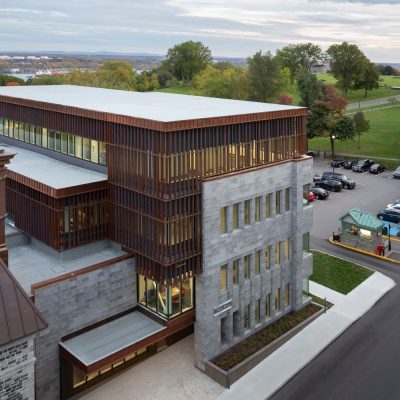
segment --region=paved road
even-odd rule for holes
[[[347,109],[348,110],[354,110],[359,108],[368,107],[387,104],[391,102],[389,99],[395,98],[396,100],[400,101],[400,94],[388,97],[365,101],[354,103],[348,104]]]
[[[303,370],[270,399],[277,400],[382,400],[400,399],[400,285],[397,285],[362,318],[357,322],[326,349]],[[352,193],[355,202],[364,203],[365,192],[370,192],[370,204],[362,208],[372,211],[389,201],[394,191],[400,198],[400,182],[396,186],[394,181],[383,176],[373,176],[365,174],[359,174],[358,180],[360,184],[354,192],[340,193],[330,198],[327,203],[317,202],[314,211],[314,226],[311,235],[311,246],[367,266],[390,276],[396,283],[400,283],[400,266],[396,265],[331,245],[324,237],[332,230],[324,225],[334,221],[343,204],[348,203]],[[378,196],[381,201],[376,205]]]

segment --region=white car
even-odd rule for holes
[[[386,208],[388,210],[400,213],[400,204],[393,203],[395,204],[388,204]]]

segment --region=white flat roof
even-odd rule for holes
[[[51,86],[28,86],[0,87],[0,95],[73,107],[84,109],[164,122],[168,122],[197,119],[238,115],[298,109],[301,107],[236,100],[223,99],[156,92],[135,92],[78,86],[68,85],[55,85]]]
[[[68,164],[34,152],[17,147],[7,145],[1,143],[1,136],[0,139],[0,147],[4,147],[8,151],[16,154],[12,161],[7,167],[10,170],[34,180],[55,189],[59,189],[82,185],[102,181],[107,180],[107,175]]]
[[[138,311],[131,313],[66,341],[59,344],[84,364],[88,366],[132,345],[159,331],[166,329],[166,327],[147,317]]]

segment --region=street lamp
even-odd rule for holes
[[[388,226],[388,250],[391,251],[391,240],[390,231],[391,227],[389,223]]]
[[[331,136],[332,142],[332,162],[333,172],[335,172],[334,159],[335,161],[335,142],[336,136],[334,135]]]

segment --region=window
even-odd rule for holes
[[[68,154],[72,156],[76,155],[75,154],[74,137],[74,135],[69,134],[68,137]]]
[[[244,308],[243,322],[244,330],[249,330],[250,328],[250,305],[246,305]]]
[[[266,204],[265,208],[266,212],[266,217],[267,219],[271,217],[271,199],[272,195],[271,194],[267,194],[266,197]]]
[[[68,134],[64,133],[61,133],[61,152],[67,154],[68,152]]]
[[[234,205],[233,203],[233,213],[232,226],[233,230],[238,229],[239,229],[239,203],[235,203]]]
[[[303,251],[308,253],[309,251],[309,232],[303,234]]]
[[[261,251],[259,250],[255,252],[255,274],[258,275],[260,274],[261,270]]]
[[[94,140],[91,140],[90,143],[91,148],[91,152],[90,161],[94,163],[98,163],[99,161],[99,156],[98,141]]]
[[[310,185],[308,184],[304,185],[303,186],[303,206],[305,206],[309,205],[309,197]]]
[[[244,258],[244,279],[249,279],[250,277],[250,255],[246,255]]]
[[[255,323],[256,325],[260,323],[261,322],[260,307],[260,299],[257,299],[255,303]]]
[[[309,279],[307,278],[303,278],[302,286],[303,294],[303,295],[308,297],[309,295]]]
[[[268,271],[270,268],[270,262],[271,250],[271,246],[266,246],[264,250],[265,266],[265,267]]]
[[[280,255],[281,251],[281,242],[277,242],[275,245],[275,264],[278,265],[281,263],[281,259]]]
[[[271,316],[271,294],[269,293],[265,295],[265,317],[267,317],[267,318]]]
[[[232,264],[232,277],[233,285],[238,285],[239,282],[238,281],[239,262],[239,261],[240,260],[234,260]]]
[[[102,142],[99,142],[99,163],[103,165],[106,165],[106,144]]]
[[[91,159],[91,154],[90,139],[84,138],[83,138],[83,152],[82,159],[90,161]]]
[[[290,209],[290,188],[286,188],[285,191],[285,211],[289,211]]]
[[[250,214],[251,204],[251,200],[246,200],[244,203],[244,224],[246,225],[250,225],[251,221]]]
[[[260,196],[255,198],[255,221],[257,222],[261,220],[261,200],[262,198]]]
[[[75,366],[73,366],[73,387],[74,389],[85,384],[86,382],[86,373],[80,369]]]
[[[275,209],[276,215],[277,215],[281,214],[281,191],[277,191],[275,194]]]
[[[290,287],[288,282],[285,286],[285,307],[286,309],[289,305],[290,295]]]
[[[220,208],[220,233],[223,234],[227,232],[227,207],[224,207]]]
[[[284,241],[284,249],[285,257],[285,261],[288,262],[290,258],[290,242],[289,238],[286,238]]]
[[[82,137],[75,136],[74,139],[75,137],[75,157],[80,158],[82,158]]]
[[[278,312],[280,311],[280,288],[276,288],[278,289],[275,289],[275,311]]]
[[[227,265],[222,265],[220,269],[220,291],[226,291],[227,289]]]

